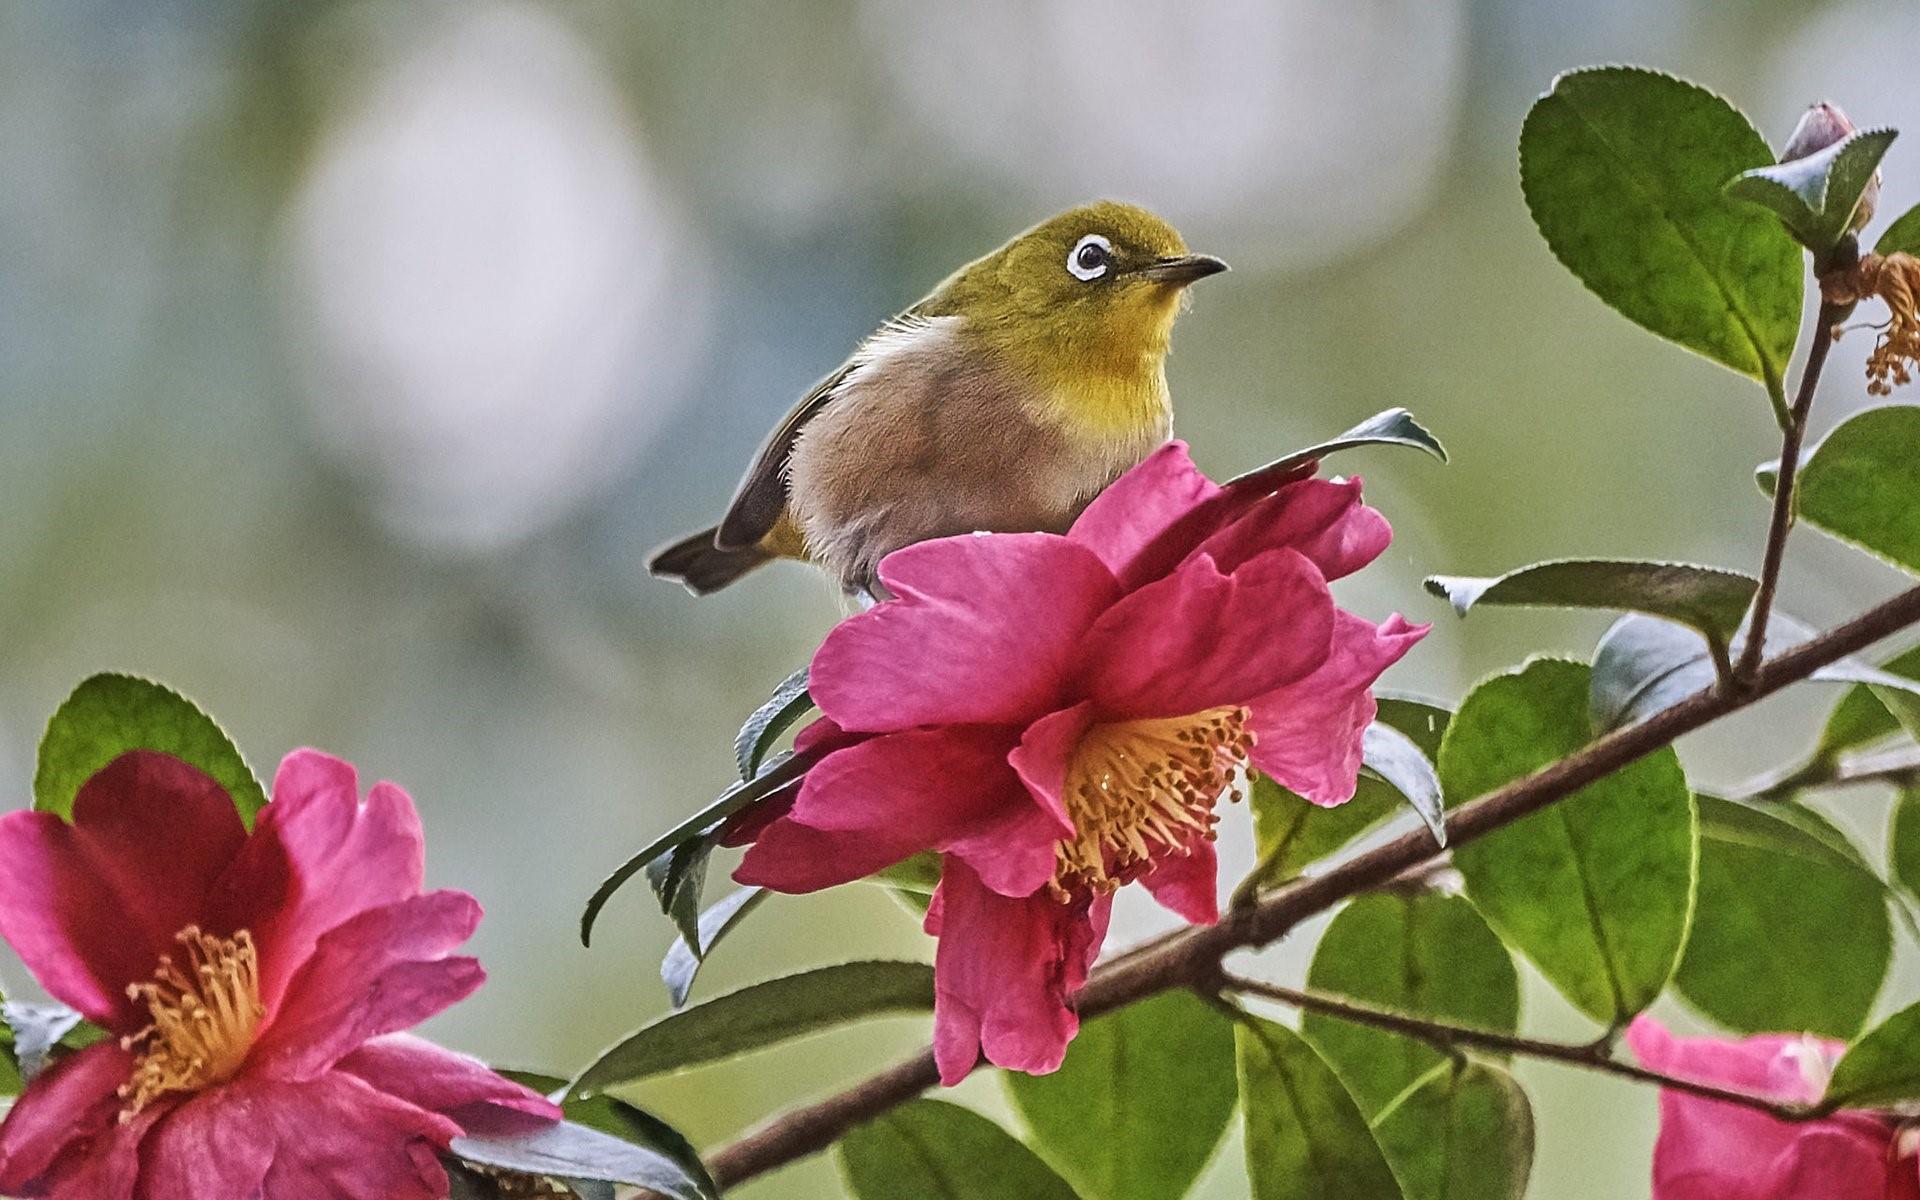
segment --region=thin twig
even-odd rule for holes
[[[1745,689],[1708,688],[1641,722],[1610,733],[1577,752],[1454,810],[1449,816],[1449,846],[1464,845],[1535,812],[1698,729],[1920,621],[1920,587],[1915,587],[1761,665]],[[1361,853],[1316,876],[1296,880],[1256,904],[1226,913],[1218,924],[1184,929],[1098,968],[1076,999],[1081,1017],[1090,1019],[1169,989],[1217,981],[1224,958],[1238,950],[1266,946],[1308,919],[1442,854],[1423,827]],[[923,1092],[939,1081],[931,1050],[926,1050],[844,1091],[782,1115],[709,1157],[710,1170],[721,1185],[729,1187],[826,1148],[846,1131]]]
[[[1782,446],[1772,510],[1759,580],[1743,651],[1734,672],[1735,680],[1749,681],[1761,662],[1767,627],[1777,590],[1787,541],[1794,519],[1795,491],[1800,455],[1818,382],[1833,343],[1835,326],[1846,316],[1841,308],[1823,302],[1817,317],[1801,381],[1782,436]]]
[[[1224,990],[1268,1000],[1417,1039],[1444,1051],[1464,1047],[1551,1061],[1755,1109],[1782,1120],[1801,1121],[1823,1117],[1828,1111],[1816,1106],[1788,1103],[1769,1097],[1680,1078],[1611,1058],[1607,1043],[1570,1044],[1507,1034],[1419,1017],[1358,1002],[1350,998],[1308,990],[1295,989],[1238,976],[1227,976],[1221,981]]]

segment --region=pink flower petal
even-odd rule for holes
[[[994,1065],[1041,1074],[1057,1069],[1079,1024],[1068,998],[1082,984],[1104,934],[1107,905],[1083,897],[1064,904],[1044,892],[1021,899],[1008,898],[988,889],[963,861],[948,858],[937,895],[940,911],[936,969],[935,1054],[943,1084],[952,1086],[968,1075],[983,1051]]]
[[[1279,548],[1252,559],[1228,576],[1203,554],[1187,561],[1177,571],[1127,596],[1101,616],[1085,639],[1086,691],[1107,715],[1142,718],[1184,715],[1223,705],[1240,705],[1313,672],[1327,659],[1335,614],[1332,598],[1316,568],[1297,552]]]
[[[1748,1163],[1748,1169],[1762,1168],[1751,1177],[1752,1195],[1765,1200],[1798,1200],[1817,1197],[1829,1200],[1888,1200],[1892,1194],[1890,1172],[1900,1165],[1889,1160],[1890,1130],[1883,1126],[1875,1133],[1821,1122],[1804,1126],[1789,1148],[1771,1163]],[[1697,1186],[1669,1188],[1664,1196],[1656,1180],[1655,1200],[1671,1200],[1703,1194]]]
[[[246,1068],[284,1080],[307,1080],[319,1075],[370,1039],[409,1028],[466,997],[485,980],[475,959],[446,956],[470,937],[481,916],[480,906],[470,895],[455,891],[437,891],[364,912],[321,937],[309,959],[289,984],[281,1009],[269,1017]]]
[[[371,1040],[339,1061],[336,1069],[364,1080],[379,1090],[422,1109],[452,1118],[469,1134],[477,1131],[502,1132],[535,1123],[549,1123],[561,1119],[561,1109],[542,1095],[505,1078],[481,1062],[409,1035],[395,1034]]]
[[[1007,855],[1011,871],[1038,852],[1020,839],[1001,846],[998,839],[971,840],[988,831],[1024,832],[1022,825],[1005,823],[1033,806],[1006,761],[1013,733],[1000,727],[918,730],[878,736],[828,756],[809,771],[790,812],[767,825],[734,874],[737,881],[787,892],[808,892],[862,878],[921,851],[967,845],[970,853]],[[1044,851],[1051,862],[1051,841]]]
[[[1224,573],[1231,571],[1249,558],[1272,548],[1285,547],[1297,550],[1314,563],[1328,581],[1346,576],[1376,558],[1391,541],[1391,529],[1379,513],[1361,503],[1361,482],[1357,479],[1342,481],[1307,479],[1291,483],[1248,507],[1229,524],[1210,535],[1194,552],[1211,555]]]
[[[456,1124],[384,1093],[354,1076],[333,1072],[299,1084],[246,1077],[193,1098],[153,1131],[144,1148],[140,1200],[210,1200],[214,1197],[282,1200],[444,1200],[450,1184],[436,1154],[461,1132]]]
[[[208,897],[216,879],[242,847],[246,832],[228,795],[209,776],[171,756],[138,750],[121,756],[86,782],[76,798],[72,825],[48,813],[22,811],[0,816],[0,932],[49,993],[95,1021],[125,1033],[144,1023],[142,1013],[126,994],[127,985],[150,978],[161,955],[175,949],[176,932],[208,919]]]
[[[1311,674],[1254,700],[1249,727],[1255,738],[1251,764],[1317,805],[1336,805],[1352,797],[1361,763],[1361,737],[1377,711],[1370,689],[1380,675],[1425,635],[1429,626],[1410,626],[1396,615],[1377,628],[1363,618],[1341,611],[1336,613],[1329,657]]]
[[[75,1143],[101,1137],[114,1128],[121,1103],[116,1092],[132,1073],[133,1057],[113,1039],[95,1044],[55,1064],[35,1079],[0,1123],[0,1194],[29,1194],[66,1148]]]
[[[132,1200],[139,1182],[142,1146],[150,1130],[172,1111],[173,1105],[165,1100],[149,1105],[125,1124],[111,1119],[103,1132],[85,1145],[70,1147],[54,1165],[33,1195],[55,1200]]]
[[[1156,858],[1149,872],[1141,882],[1160,904],[1191,923],[1211,925],[1219,921],[1218,880],[1217,859],[1213,841],[1197,835],[1189,842],[1186,854],[1170,853]]]
[[[260,949],[263,997],[270,1013],[278,1006],[287,981],[302,966],[320,936],[356,915],[419,894],[424,879],[424,837],[414,805],[403,791],[389,783],[376,784],[364,805],[359,802],[355,772],[348,763],[313,750],[297,750],[284,759],[275,778],[272,801],[260,814],[254,834],[219,887],[224,928],[250,928]]]
[[[1116,577],[1124,577],[1137,556],[1170,528],[1201,505],[1221,495],[1222,489],[1207,478],[1192,462],[1186,443],[1177,440],[1167,443],[1097,496],[1075,521],[1067,536],[1095,552]]]
[[[1094,720],[1094,708],[1091,702],[1082,702],[1036,720],[1023,733],[1019,744],[1007,758],[1031,796],[1058,822],[1061,836],[1072,836],[1074,827],[1064,801],[1065,779],[1077,747]]]
[[[880,566],[881,579],[897,598],[841,622],[827,637],[812,661],[810,691],[821,710],[848,731],[889,732],[930,724],[1021,723],[1056,706],[1066,668],[1089,625],[1118,596],[1118,586],[1093,552],[1062,537],[1045,533],[938,538],[893,552]]]

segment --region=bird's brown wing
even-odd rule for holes
[[[756,545],[776,526],[786,506],[786,464],[794,444],[804,425],[833,400],[836,390],[854,368],[852,360],[822,380],[794,406],[764,442],[738,488],[714,536],[714,544],[721,549],[737,549]]]

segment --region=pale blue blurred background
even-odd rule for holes
[[[1409,406],[1454,449],[1452,468],[1381,450],[1347,459],[1399,530],[1394,549],[1342,597],[1375,618],[1397,609],[1441,625],[1389,682],[1444,698],[1535,647],[1584,655],[1603,621],[1491,612],[1460,625],[1417,588],[1425,572],[1484,573],[1548,555],[1626,553],[1754,565],[1765,513],[1749,471],[1775,451],[1765,399],[1750,383],[1645,337],[1586,296],[1533,234],[1518,192],[1512,147],[1525,106],[1559,68],[1627,59],[1680,71],[1727,92],[1779,142],[1805,103],[1831,97],[1864,122],[1920,126],[1920,7],[1779,0],[1278,0],[1272,3],[850,0],[679,5],[627,1],[277,4],[251,0],[14,0],[0,6],[0,781],[24,804],[39,725],[77,679],[101,667],[152,673],[194,696],[227,723],[263,774],[292,745],[317,744],[409,788],[426,814],[434,881],[475,891],[490,911],[476,944],[493,982],[431,1032],[497,1061],[564,1072],[666,1005],[654,971],[670,933],[635,890],[615,905],[590,953],[573,936],[580,905],[605,868],[728,781],[732,729],[839,613],[827,586],[800,568],[778,567],[705,602],[643,576],[649,547],[718,513],[754,444],[786,405],[871,327],[958,264],[1054,209],[1106,194],[1150,204],[1237,270],[1201,286],[1170,366],[1181,431],[1206,467],[1230,474],[1395,404]],[[648,1085],[636,1097],[707,1145],[919,1045],[925,1023],[898,1020]],[[1652,1094],[1527,1066],[1540,1114],[1539,1198],[1644,1196]],[[704,993],[838,957],[927,954],[914,922],[875,889],[773,903],[714,959]],[[1725,783],[1799,748],[1820,700],[1784,701],[1689,748],[1698,778]],[[1809,534],[1795,554],[1784,602],[1810,620],[1833,619],[1889,590],[1892,577]],[[841,1194],[831,1163],[820,1159],[741,1194],[801,1200]],[[1859,338],[1843,343],[1820,424],[1861,403]],[[1894,149],[1885,202],[1893,212],[1920,198],[1920,141]],[[1591,1033],[1537,981],[1526,1019],[1551,1036]],[[1207,1176],[1208,1197],[1245,1195],[1236,1142]],[[1875,841],[1885,805],[1851,794],[1840,819]],[[1117,942],[1158,926],[1138,904],[1123,908]],[[1298,973],[1309,937],[1268,955],[1275,972]],[[1229,861],[1245,862],[1245,817],[1228,818]],[[998,1085],[981,1078],[963,1096],[998,1111]]]

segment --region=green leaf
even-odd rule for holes
[[[851,1130],[838,1144],[837,1154],[849,1188],[857,1200],[1079,1200],[1072,1188],[1030,1150],[985,1117],[952,1103],[922,1099],[909,1102]]]
[[[1403,1194],[1362,1113],[1331,1068],[1304,1039],[1280,1024],[1249,1017],[1236,1027],[1238,1070],[1246,1134],[1246,1155],[1252,1200],[1402,1200]]]
[[[1814,752],[1816,758],[1829,761],[1846,752],[1873,744],[1903,732],[1902,726],[1875,690],[1862,684],[1848,689],[1830,713]],[[1916,647],[1881,665],[1880,669],[1892,675],[1920,681],[1920,647]]]
[[[1920,254],[1920,204],[1895,220],[1882,234],[1875,246],[1875,253],[1886,256],[1897,253]]]
[[[1793,235],[1817,257],[1826,255],[1851,231],[1861,199],[1898,131],[1889,128],[1858,132],[1822,150],[1798,159],[1750,169],[1728,182],[1726,191],[1733,197],[1762,205],[1775,213]]]
[[[736,890],[701,913],[696,928],[697,948],[690,946],[683,935],[669,949],[662,962],[661,977],[675,1009],[685,1005],[700,967],[713,947],[767,898],[771,893],[760,887],[744,887]]]
[[[224,788],[249,827],[255,814],[267,801],[266,793],[229,737],[204,711],[172,689],[151,680],[123,674],[103,673],[84,680],[55,711],[41,740],[34,782],[34,808],[70,819],[74,798],[85,781],[126,752],[145,749],[169,754],[205,772]]]
[[[1715,94],[1663,74],[1633,67],[1602,67],[1563,73],[1527,116],[1521,136],[1521,183],[1534,220],[1556,256],[1602,300],[1643,327],[1779,391],[1800,323],[1803,268],[1800,249],[1772,215],[1726,195],[1722,185],[1744,170],[1773,163],[1766,141],[1737,110]]]
[[[1920,784],[1910,783],[1903,788],[1891,814],[1888,850],[1890,871],[1894,881],[1911,896],[1920,897]]]
[[[917,915],[924,916],[930,906],[932,897],[940,881],[942,869],[942,856],[936,852],[925,851],[909,857],[868,877],[866,881],[886,886],[903,906]]]
[[[1835,429],[1814,449],[1801,468],[1794,500],[1799,516],[1834,537],[1852,544],[1910,572],[1920,573],[1920,519],[1915,518],[1915,497],[1920,495],[1920,406],[1891,405],[1862,410]],[[1771,496],[1777,479],[1777,464],[1766,464],[1756,474],[1762,490]]]
[[[560,1105],[567,1120],[663,1154],[683,1170],[701,1198],[718,1197],[720,1188],[712,1179],[694,1147],[682,1134],[652,1114],[628,1102],[604,1095],[587,1098],[566,1098],[567,1080],[540,1073],[512,1070],[499,1070],[500,1074],[545,1095]]]
[[[1255,820],[1256,848],[1272,882],[1296,876],[1300,869],[1336,851],[1394,815],[1407,801],[1399,789],[1376,773],[1363,770],[1354,798],[1330,809],[1317,806],[1260,774],[1251,775],[1250,804]],[[1407,736],[1430,761],[1436,753],[1451,713],[1424,699],[1379,694],[1377,723]]]
[[[632,876],[678,846],[704,837],[723,820],[801,778],[814,762],[812,757],[783,754],[773,758],[754,779],[731,787],[713,802],[682,821],[639,851],[603,880],[588,902],[581,917],[580,934],[583,945],[590,945],[592,929],[605,905]]]
[[[1507,943],[1525,953],[1576,1006],[1610,1028],[1636,1014],[1657,998],[1678,963],[1692,905],[1697,838],[1693,799],[1675,752],[1669,746],[1616,771],[1552,806],[1454,851],[1454,860],[1478,909]],[[1589,742],[1589,669],[1582,664],[1542,659],[1478,685],[1454,717],[1441,750],[1440,773],[1451,804],[1477,797],[1583,748]]]
[[[1338,914],[1322,936],[1307,976],[1310,988],[1402,1012],[1506,1033],[1518,1028],[1519,982],[1509,953],[1469,901],[1432,892],[1382,892],[1356,898]],[[1426,1043],[1310,1011],[1302,1015],[1302,1032],[1336,1069],[1364,1113],[1374,1115],[1444,1058]]]
[[[1439,847],[1446,845],[1442,791],[1434,766],[1413,740],[1382,722],[1374,721],[1362,733],[1362,765],[1393,788],[1427,825]]]
[[[1458,1060],[1441,1062],[1374,1119],[1374,1131],[1409,1200],[1523,1200],[1534,1155],[1534,1120],[1527,1096],[1512,1076],[1498,1067],[1478,1061]]]
[[[1230,487],[1266,480],[1271,476],[1283,475],[1340,451],[1370,445],[1396,445],[1423,451],[1444,463],[1449,460],[1445,448],[1435,436],[1416,421],[1405,408],[1393,408],[1376,414],[1333,439],[1291,453],[1277,460],[1233,478],[1226,486]]]
[[[529,1174],[642,1186],[671,1200],[713,1200],[718,1194],[701,1186],[681,1165],[665,1154],[569,1120],[519,1133],[470,1134],[453,1138],[450,1151],[468,1163]]]
[[[1233,1022],[1191,992],[1176,989],[1090,1022],[1079,1031],[1059,1072],[1039,1077],[1009,1071],[1002,1076],[1036,1143],[1088,1200],[1179,1200],[1202,1172],[1230,1121],[1237,1100]]]
[[[933,1004],[933,971],[926,964],[888,961],[858,961],[823,967],[744,988],[669,1015],[640,1029],[600,1055],[573,1083],[570,1094],[581,1097],[671,1071],[734,1057],[763,1047],[869,1017],[930,1011]]]
[[[645,874],[663,913],[671,919],[683,940],[699,943],[699,917],[707,866],[716,843],[710,834],[678,845],[646,865]]]
[[[1850,1108],[1886,1106],[1920,1100],[1920,1003],[1895,1013],[1856,1041],[1836,1064],[1825,1094],[1824,1103]]]
[[[744,781],[754,778],[768,752],[779,737],[814,707],[809,691],[808,668],[803,666],[782,681],[769,699],[752,713],[736,735],[734,746],[740,777]]]
[[[1759,584],[1754,578],[1734,571],[1690,564],[1612,560],[1560,560],[1531,565],[1496,578],[1432,576],[1425,583],[1430,592],[1448,600],[1463,617],[1475,604],[1638,611],[1688,624],[1724,644],[1739,629]]]
[[[1682,996],[1706,1017],[1738,1033],[1795,1029],[1843,1039],[1855,1035],[1866,1021],[1893,956],[1885,886],[1854,857],[1835,852],[1831,844],[1759,809],[1701,794],[1698,798],[1701,834],[1698,891],[1689,940],[1673,984]]]

